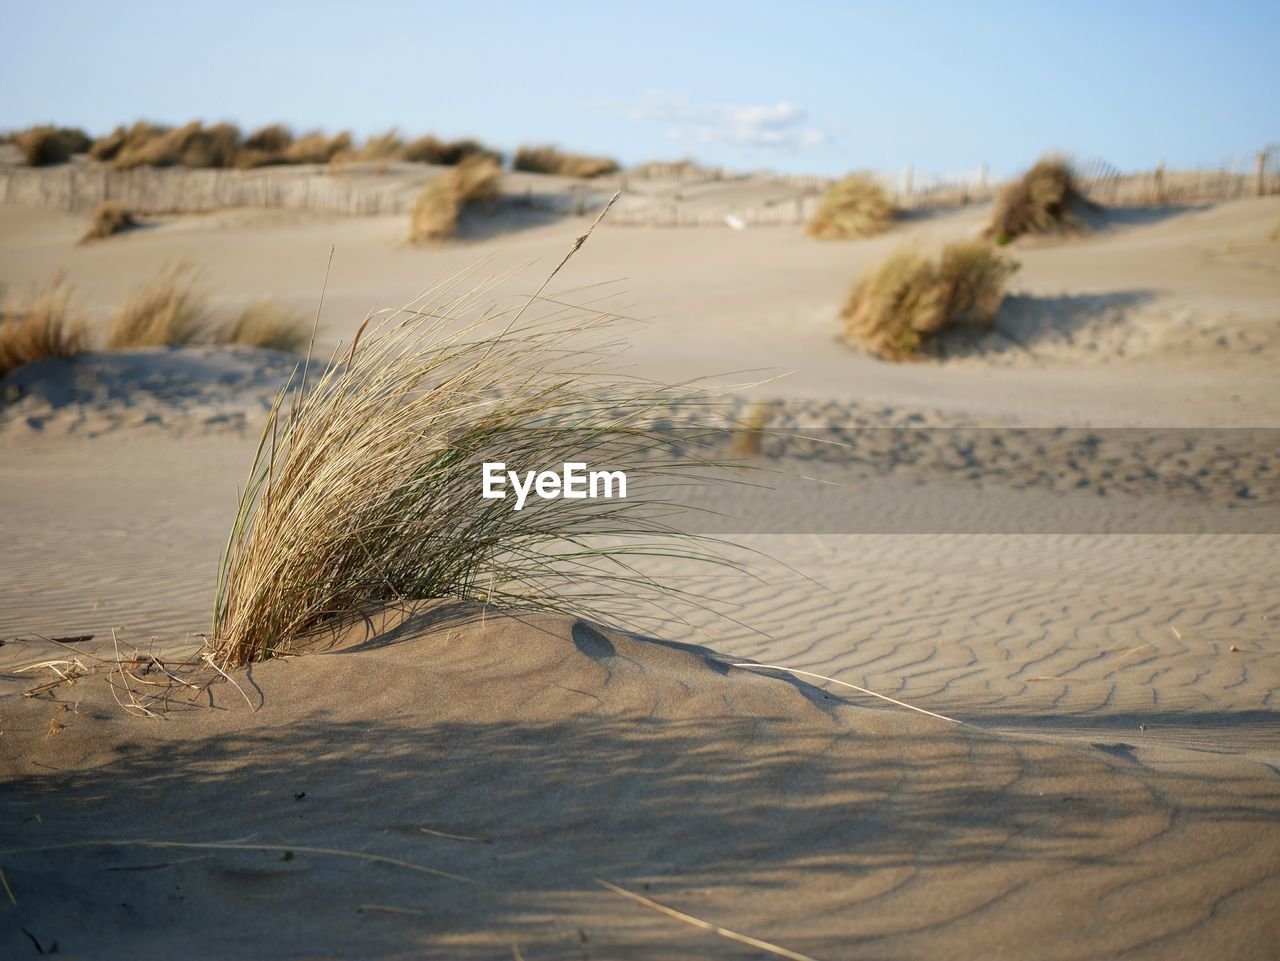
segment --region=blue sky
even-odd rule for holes
[[[615,155],[628,162],[691,155],[707,163],[823,174],[864,167],[954,174],[988,163],[996,173],[1017,170],[1048,149],[1068,150],[1080,159],[1101,158],[1122,169],[1213,164],[1280,140],[1280,3],[960,3],[716,2],[540,3],[328,2],[106,3],[0,0],[0,129],[53,120],[101,132],[124,120],[232,120],[248,127],[275,120],[364,134],[398,126],[407,133],[474,134],[505,149],[530,140]]]

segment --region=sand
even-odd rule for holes
[[[309,654],[258,665],[198,693],[177,690],[160,719],[130,717],[121,678],[87,677],[33,699],[21,694],[56,677],[41,661],[106,658],[140,649],[173,664],[197,650],[207,626],[216,566],[264,410],[289,360],[252,349],[133,352],[17,372],[0,419],[0,796],[0,863],[16,904],[0,893],[0,954],[21,958],[52,947],[68,957],[535,958],[766,957],[764,950],[687,923],[606,885],[812,958],[1270,958],[1280,940],[1280,740],[1276,734],[1280,553],[1270,432],[1230,432],[1235,452],[1219,459],[1212,429],[1280,427],[1276,374],[1280,246],[1264,240],[1280,209],[1269,199],[1123,216],[1092,238],[1013,247],[1023,267],[1001,322],[1013,336],[950,344],[947,359],[887,366],[838,344],[833,314],[856,273],[903,239],[927,244],[970,234],[983,219],[978,207],[920,217],[871,242],[817,245],[795,229],[602,228],[567,270],[566,287],[617,280],[615,303],[644,318],[619,364],[662,379],[721,374],[718,384],[795,371],[745,392],[776,403],[784,423],[882,425],[939,432],[954,424],[1143,427],[1154,445],[1195,427],[1189,459],[1163,462],[1159,477],[1201,477],[1198,488],[1104,478],[1097,464],[1011,466],[1008,450],[979,446],[967,470],[941,469],[919,439],[858,462],[775,458],[770,465],[843,483],[837,498],[769,499],[729,540],[767,556],[750,576],[700,578],[671,560],[653,570],[708,596],[642,636],[565,618],[431,604],[386,614]],[[425,251],[403,244],[403,221],[250,210],[166,220],[96,247],[73,247],[83,222],[51,211],[0,207],[0,280],[16,292],[63,269],[99,317],[165,259],[199,263],[220,311],[269,295],[313,310],[331,244],[337,247],[320,329],[326,346],[350,335],[370,307],[396,305],[436,275],[496,250],[494,268],[556,259],[583,223],[571,219]],[[728,666],[748,660],[824,674],[952,719],[933,717],[827,682]],[[140,663],[136,691],[165,678]],[[70,650],[46,637],[95,635]],[[1125,517],[1169,521],[1132,532]]]

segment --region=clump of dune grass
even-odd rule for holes
[[[221,333],[218,339],[221,343],[246,345],[290,352],[299,352],[307,345],[310,329],[305,316],[277,302],[267,300],[248,305]]]
[[[109,349],[162,346],[182,346],[196,343],[209,328],[209,317],[204,293],[197,288],[190,269],[186,266],[168,267],[131,293],[112,318],[105,343]]]
[[[612,158],[563,152],[553,146],[522,146],[517,150],[513,162],[514,170],[581,178],[591,178],[615,173],[620,170],[619,164]]]
[[[403,152],[405,144],[397,131],[393,129],[382,135],[369,137],[360,148],[352,153],[350,159],[362,162],[370,162],[387,161],[399,159]]]
[[[1064,158],[1052,156],[1042,159],[1019,179],[1005,186],[998,195],[992,218],[983,235],[1002,245],[1026,234],[1068,233],[1081,230],[1085,225],[1078,212],[1089,204],[1078,190],[1074,170]]]
[[[473,139],[463,139],[451,141],[444,141],[432,135],[425,135],[405,144],[399,158],[411,162],[453,166],[470,157],[486,157],[500,164],[502,160],[502,154],[498,151],[488,147]]]
[[[988,328],[992,325],[1003,299],[1006,282],[1021,267],[1017,261],[997,254],[987,242],[969,241],[950,244],[943,248],[937,270],[937,282],[942,292],[943,325]]]
[[[948,245],[937,263],[910,247],[895,251],[873,272],[856,283],[841,313],[845,325],[843,338],[853,346],[886,360],[903,360],[915,355],[928,340],[948,326],[990,327],[1003,298],[1005,281],[1019,268],[1017,263],[994,252],[987,243],[976,241]]]
[[[825,194],[818,210],[806,227],[810,236],[827,240],[839,240],[873,236],[889,229],[896,215],[896,209],[888,193],[870,173],[855,173],[834,184]]]
[[[154,140],[168,133],[170,128],[143,121],[138,121],[128,127],[121,126],[94,141],[89,148],[89,155],[91,159],[102,162],[112,162],[123,152],[135,153]]]
[[[282,162],[292,164],[327,164],[340,154],[350,150],[352,142],[350,134],[344,131],[332,136],[317,131],[297,139],[286,148],[282,155]]]
[[[293,144],[295,139],[291,129],[286,124],[274,123],[259,128],[251,132],[244,140],[244,148],[261,151],[266,154],[276,156],[281,155]]]
[[[83,243],[106,238],[135,226],[137,222],[132,212],[120,201],[104,201],[95,209],[90,227],[80,242]]]
[[[221,123],[205,127],[200,121],[194,121],[181,127],[163,131],[153,131],[153,135],[145,139],[140,137],[123,144],[111,163],[118,169],[129,169],[141,166],[164,167],[181,165],[190,168],[225,168],[234,166],[241,147],[240,129],[231,124]]]
[[[38,359],[70,357],[87,349],[87,318],[71,307],[72,290],[59,278],[42,294],[33,296],[25,305],[0,311],[0,376]]]
[[[16,133],[12,138],[22,154],[27,164],[31,166],[44,166],[66,162],[74,154],[86,152],[90,147],[91,141],[83,131],[77,128],[58,127],[51,125],[38,125]]]
[[[691,479],[704,464],[664,456],[672,435],[654,429],[655,411],[682,398],[679,391],[634,381],[614,381],[597,373],[607,319],[535,297],[494,303],[494,280],[469,290],[462,276],[442,282],[404,308],[369,318],[323,373],[297,387],[290,410],[282,392],[264,430],[220,566],[208,657],[224,669],[299,648],[308,636],[389,603],[428,598],[456,598],[515,609],[561,611],[609,622],[625,611],[634,630],[641,605],[658,612],[679,592],[636,572],[638,558],[659,553],[716,563],[713,553],[688,535],[677,535],[643,507],[649,482],[682,471]],[[585,459],[627,472],[628,498],[595,502],[549,500],[514,512],[511,501],[479,496],[483,462],[540,467]]]
[[[501,170],[496,162],[486,157],[470,157],[451,169],[433,178],[426,186],[416,202],[411,214],[410,239],[413,243],[444,241],[455,233],[461,213],[467,206],[492,200],[497,194]]]

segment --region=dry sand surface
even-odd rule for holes
[[[904,239],[928,246],[974,233],[983,208],[918,216],[875,241],[821,245],[794,228],[601,228],[561,278],[567,288],[603,283],[612,308],[641,317],[618,364],[662,380],[723,374],[717,382],[762,381],[745,396],[770,402],[771,426],[893,428],[863,457],[816,457],[797,448],[764,452],[768,467],[816,478],[803,494],[741,502],[759,511],[726,535],[728,552],[757,551],[750,575],[699,576],[672,559],[652,570],[709,598],[638,635],[567,618],[434,603],[381,613],[318,647],[190,690],[162,672],[197,651],[208,622],[217,563],[266,408],[293,361],[247,348],[136,351],[35,365],[0,382],[0,792],[6,809],[0,836],[0,956],[136,957],[651,958],[802,956],[816,958],[1274,958],[1280,939],[1280,650],[1277,349],[1280,339],[1280,242],[1266,241],[1280,208],[1270,197],[1194,209],[1122,212],[1091,238],[1013,247],[1023,265],[994,335],[947,345],[948,357],[889,366],[838,344],[834,316],[853,278]],[[336,249],[319,334],[326,348],[350,337],[370,308],[398,305],[436,276],[492,253],[494,269],[556,261],[582,222],[526,216],[436,250],[408,247],[403,218],[334,218],[266,210],[166,219],[96,246],[77,247],[82,217],[0,207],[0,282],[16,293],[63,270],[99,318],[165,260],[197,264],[219,311],[268,295],[314,311],[331,246]],[[1039,427],[1144,427],[1118,464],[1080,456],[1071,434],[1046,453]],[[731,665],[781,664],[884,694],[929,714],[823,680]],[[169,696],[159,719],[130,715],[129,691]],[[116,641],[132,672],[48,683],[116,659]],[[971,445],[955,424],[1020,426]],[[528,292],[529,272],[503,289]]]

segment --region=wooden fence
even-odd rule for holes
[[[207,212],[240,207],[296,209],[351,216],[401,215],[408,212],[424,184],[441,170],[418,164],[347,165],[337,171],[330,167],[276,167],[245,171],[140,168],[124,171],[78,162],[51,168],[0,167],[0,203],[34,205],[87,213],[106,200],[117,200],[142,215]],[[507,184],[505,203],[566,215],[583,215],[597,210],[615,188],[623,188],[624,195],[610,216],[609,224],[680,227],[797,225],[810,220],[831,180],[827,178],[765,174],[740,174],[680,167],[669,172],[657,166],[644,176],[627,174],[598,181],[552,182],[532,188],[526,180]],[[1280,146],[1258,153],[1252,170],[1227,167],[1217,170],[1122,173],[1101,162],[1084,163],[1079,170],[1082,191],[1096,202],[1112,205],[1176,204],[1226,200],[1280,192]],[[909,170],[894,192],[896,203],[905,210],[929,210],[991,201],[1000,186],[981,177],[964,179],[914,177]]]

